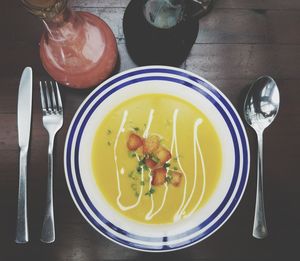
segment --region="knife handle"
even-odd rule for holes
[[[16,238],[15,241],[17,243],[27,243],[28,241],[28,231],[27,210],[27,156],[28,148],[21,148],[20,152],[19,165],[19,182],[18,199],[17,220]]]

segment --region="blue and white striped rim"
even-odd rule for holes
[[[93,91],[86,99],[78,110],[69,128],[65,146],[65,174],[69,189],[75,203],[87,221],[99,232],[110,239],[124,246],[138,250],[158,252],[177,250],[194,244],[204,239],[220,228],[225,221],[229,218],[237,206],[243,194],[248,179],[249,165],[249,150],[247,137],[242,123],[236,111],[224,95],[208,82],[193,74],[183,70],[170,67],[160,66],[150,66],[139,68],[125,72],[110,79],[105,82]],[[92,114],[101,103],[111,95],[119,90],[138,82],[155,81],[155,80],[173,82],[178,83],[194,91],[203,96],[213,104],[225,121],[230,132],[234,147],[235,160],[233,177],[228,191],[222,202],[219,206],[207,219],[188,231],[168,237],[147,237],[131,233],[114,225],[102,215],[99,209],[96,208],[88,196],[83,185],[79,168],[79,162],[78,157],[82,135],[84,129]],[[204,229],[200,234],[186,240],[184,238],[200,230]],[[103,223],[102,224],[92,216],[90,210]],[[104,91],[116,83],[116,86],[103,94]],[[227,207],[229,201],[235,190],[235,194],[233,199]],[[181,76],[181,80],[171,76]],[[97,101],[89,108],[90,104],[97,99]],[[220,215],[226,205],[226,211]],[[213,220],[214,224],[206,228]],[[205,87],[200,89],[197,85]],[[74,185],[76,181],[78,188]],[[188,81],[182,80],[185,77]],[[104,223],[109,229],[103,226]],[[157,243],[152,245],[149,242]],[[177,243],[172,243],[175,239]]]

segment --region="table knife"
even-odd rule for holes
[[[20,150],[19,163],[19,182],[18,197],[17,220],[16,236],[15,243],[27,243],[29,239],[28,232],[27,209],[27,157],[29,145],[31,126],[32,104],[32,89],[33,75],[31,67],[26,67],[23,71],[20,82],[18,96],[17,120],[18,132],[18,141]]]

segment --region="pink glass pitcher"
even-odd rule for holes
[[[96,16],[87,12],[78,12],[72,11],[69,7],[68,0],[22,0],[29,11],[42,19],[45,29],[40,42],[40,57],[43,65],[47,72],[57,81],[64,85],[75,88],[87,88],[95,86],[110,76],[115,68],[118,55],[116,41],[114,36],[111,30],[103,20]]]

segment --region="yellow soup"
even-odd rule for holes
[[[98,128],[94,139],[92,151],[92,161],[94,176],[100,190],[111,206],[123,215],[136,221],[151,224],[159,224],[172,223],[189,216],[203,207],[213,193],[219,180],[221,169],[221,147],[218,135],[208,118],[199,110],[188,102],[170,95],[154,94],[146,94],[127,100],[112,110],[101,123]]]

